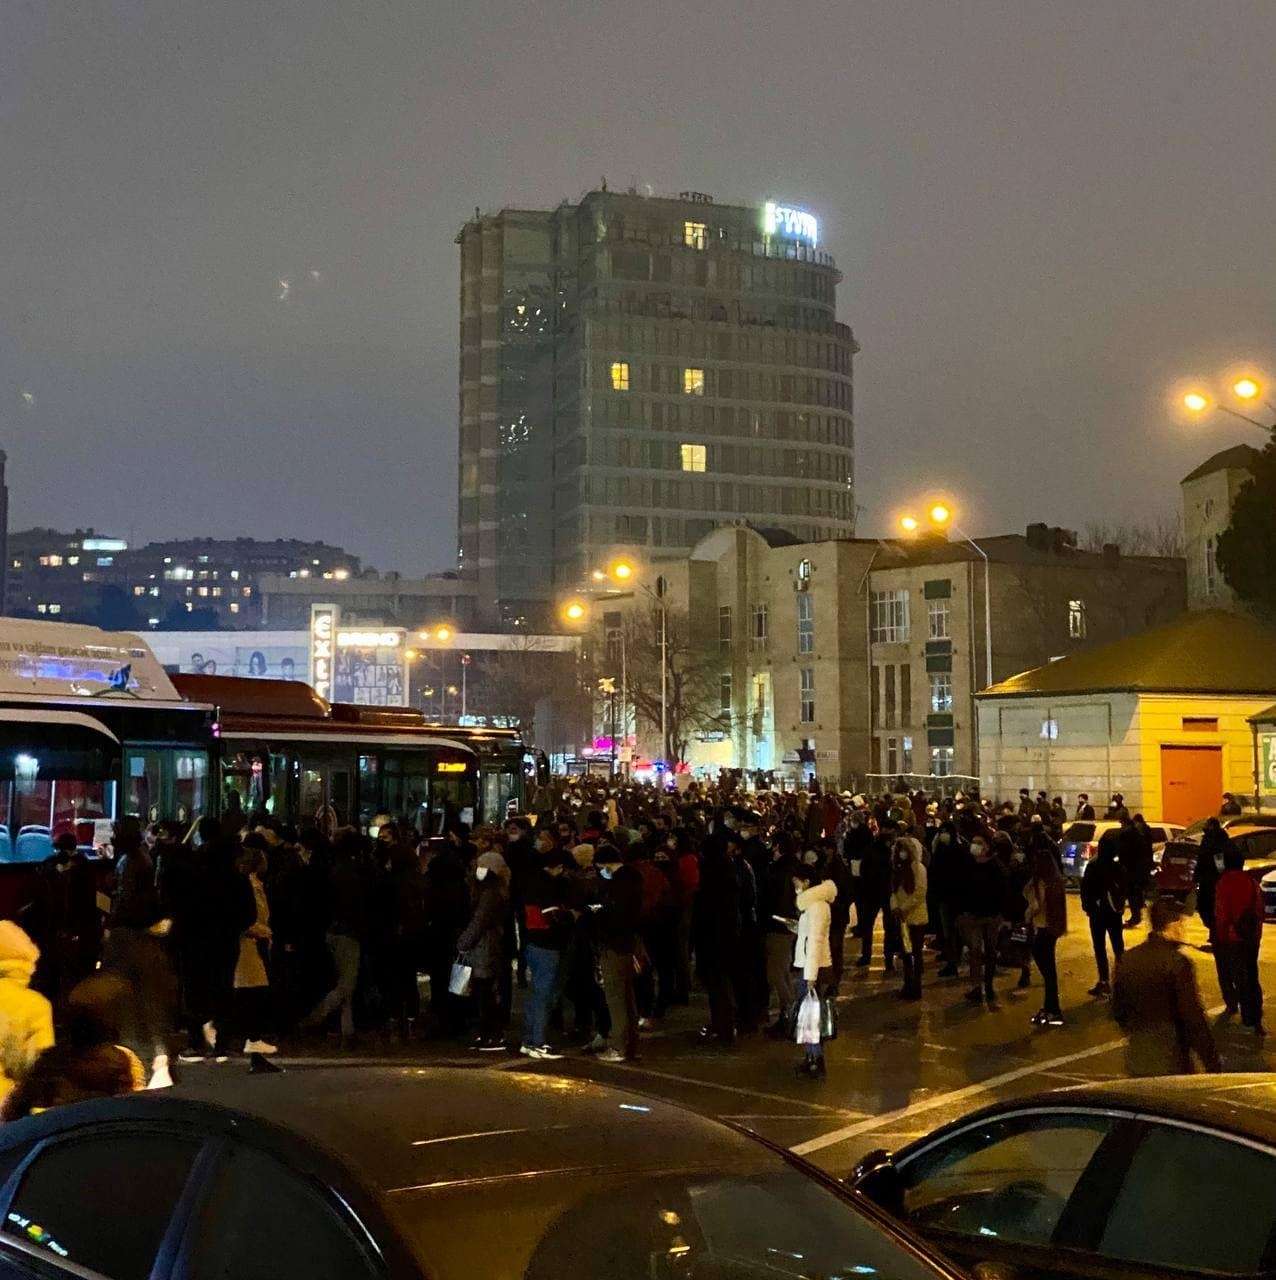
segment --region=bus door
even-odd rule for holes
[[[431,782],[430,796],[430,835],[434,837],[442,836],[450,823],[460,821],[473,827],[477,798],[477,765],[473,760],[441,759],[435,762],[435,775]]]
[[[122,813],[148,822],[170,819],[188,823],[210,811],[209,758],[207,750],[188,746],[158,747],[130,743],[125,745],[123,776],[124,789]]]
[[[355,809],[357,790],[350,759],[333,755],[323,756],[307,752],[298,757],[298,809],[296,817],[299,822],[313,822],[327,835],[331,836],[339,827],[355,824],[358,815]]]

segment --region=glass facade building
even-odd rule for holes
[[[857,348],[849,327],[836,321],[837,266],[819,247],[814,217],[784,206],[724,206],[691,192],[674,200],[597,190],[551,211],[506,210],[470,221],[461,231],[459,550],[462,573],[477,583],[480,615],[495,625],[542,626],[555,601],[613,555],[632,554],[647,560],[680,557],[716,525],[743,523],[784,529],[806,542],[854,535],[852,360]]]

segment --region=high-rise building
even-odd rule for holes
[[[681,557],[718,524],[780,526],[805,542],[848,537],[854,533],[852,398],[853,332],[836,318],[837,266],[820,245],[814,216],[784,203],[726,207],[697,192],[662,199],[603,189],[550,211],[508,210],[475,218],[461,229],[459,555],[463,574],[477,582],[479,612],[489,623],[534,626],[592,569],[620,551],[652,559]]]

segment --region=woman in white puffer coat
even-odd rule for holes
[[[900,995],[905,1000],[920,1000],[922,993],[923,945],[928,919],[927,896],[927,870],[924,864],[922,845],[912,836],[901,836],[892,846],[890,908],[898,924],[903,943],[904,985]]]
[[[793,877],[799,915],[793,965],[798,972],[797,996],[799,1009],[808,990],[814,990],[821,1002],[831,996],[832,958],[830,943],[831,906],[837,895],[836,884],[830,880],[821,880],[818,870],[803,864]],[[821,1078],[826,1072],[822,1043],[804,1045],[805,1055],[797,1068],[798,1075]]]

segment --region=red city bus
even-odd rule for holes
[[[180,674],[170,678],[189,701],[215,707],[214,735],[220,813],[232,819],[261,807],[285,823],[315,823],[330,831],[347,824],[369,832],[380,814],[408,823],[421,837],[438,838],[451,820],[473,823],[479,818],[479,758],[472,748],[427,723],[421,713],[410,709],[329,703],[304,683],[279,680]]]

